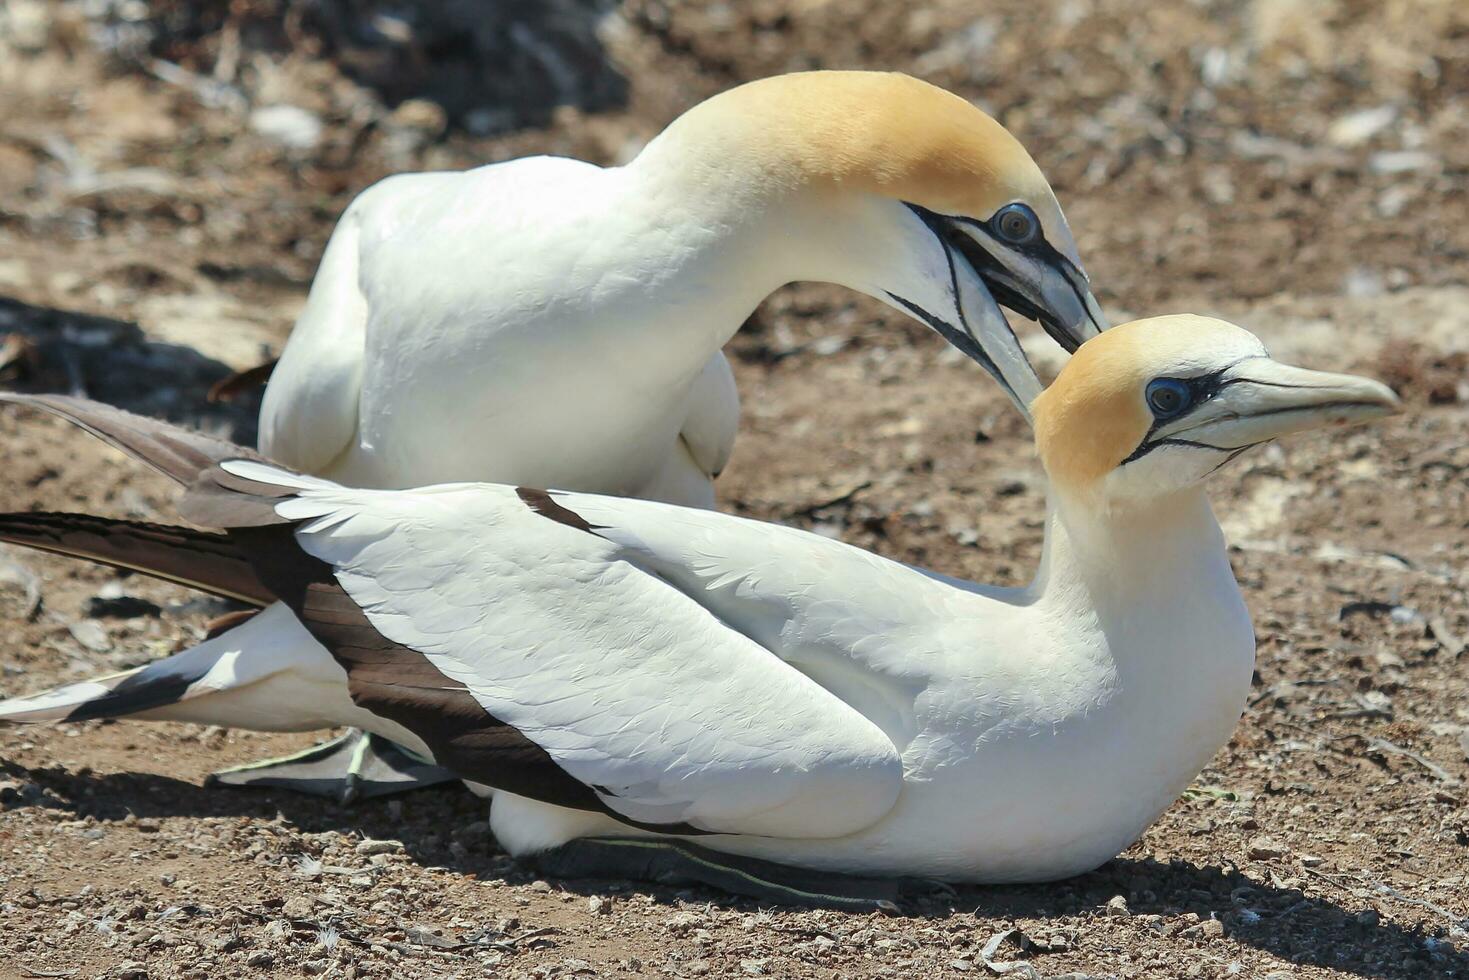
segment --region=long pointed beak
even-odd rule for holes
[[[1181,440],[1226,449],[1237,449],[1266,442],[1295,433],[1324,427],[1358,424],[1399,412],[1402,404],[1394,392],[1383,383],[1363,377],[1307,370],[1283,364],[1266,356],[1239,361],[1221,377],[1217,394],[1193,412],[1154,432],[1154,440]]]
[[[1027,422],[1032,422],[1030,404],[1043,388],[1041,383],[1002,311],[980,278],[958,271],[966,265],[961,258],[951,256],[953,321],[934,315],[911,301],[890,292],[886,294],[895,305],[929,325],[953,346],[980,365],[992,376]]]
[[[1049,322],[1043,318],[1041,322],[1051,336],[1064,346],[1068,341],[1075,342],[1077,346],[1108,328],[1109,324],[1090,286],[1089,279],[1081,268],[1064,255],[1058,264],[1059,275],[1043,277],[1043,291],[1047,298],[1049,308],[1054,311],[1054,322]],[[1061,311],[1072,310],[1070,299],[1062,293],[1067,288],[1080,306],[1079,310],[1073,310],[1069,321],[1062,316]],[[1064,340],[1056,334],[1064,335]]]

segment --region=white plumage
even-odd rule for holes
[[[700,842],[716,850],[820,870],[975,881],[1038,881],[1085,871],[1117,854],[1171,802],[1228,737],[1245,703],[1255,638],[1201,481],[1247,447],[1299,430],[1372,418],[1396,410],[1395,396],[1376,381],[1293,369],[1270,360],[1252,335],[1217,321],[1175,316],[1121,326],[1084,346],[1035,406],[1038,448],[1053,483],[1043,562],[1030,587],[1002,589],[950,580],[799,530],[647,501],[469,483],[395,492],[343,488],[248,461],[221,464],[230,478],[294,492],[270,504],[302,551],[322,563],[350,604],[297,607],[330,655],[279,607],[212,643],[270,660],[276,671],[236,695],[229,723],[271,728],[277,699],[290,686],[323,692],[351,677],[375,687],[370,711],[357,693],[340,718],[428,752],[443,744],[441,714],[422,710],[425,683],[472,700],[487,727],[508,726],[547,756],[546,780],[568,776],[595,799],[575,810],[538,801],[533,783],[494,793],[490,824],[510,854],[529,855],[581,838],[706,831]],[[459,774],[495,786],[497,755],[459,749]],[[356,610],[373,634],[337,632]],[[0,704],[0,717],[27,718],[25,701]],[[207,698],[170,708],[201,719]],[[328,713],[347,699],[325,695],[315,710]],[[285,664],[273,650],[300,648]]]
[[[286,465],[356,486],[399,488],[470,479],[638,496],[712,507],[712,483],[730,456],[738,420],[738,397],[721,348],[766,296],[788,281],[826,280],[864,291],[930,323],[1009,385],[1022,412],[1034,394],[1017,343],[990,293],[990,285],[1038,316],[1071,348],[1102,326],[1063,216],[1041,173],[1015,140],[983,113],[953,96],[904,76],[857,72],[819,72],[779,77],[739,88],[690,110],[628,165],[609,169],[551,156],[520,159],[463,172],[396,175],[363,192],[345,212],[326,249],[310,294],[268,387],[260,421],[260,449]],[[1024,251],[983,224],[1004,204],[1025,209],[1034,232]],[[927,172],[938,142],[958,177]],[[849,126],[834,132],[828,114],[838,114]]]

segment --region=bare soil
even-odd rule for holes
[[[1259,331],[1278,355],[1313,367],[1371,372],[1401,390],[1411,411],[1385,426],[1289,442],[1242,459],[1215,479],[1214,497],[1258,631],[1257,681],[1237,733],[1185,796],[1124,855],[1088,876],[1048,886],[919,890],[900,917],[766,909],[713,894],[607,881],[535,881],[495,848],[481,803],[456,787],[351,807],[280,793],[204,789],[209,771],[307,745],[312,739],[180,726],[100,723],[0,730],[0,977],[576,976],[1469,977],[1469,200],[1469,16],[1463,3],[1272,0],[1153,5],[1129,0],[884,4],[856,0],[609,4],[598,28],[581,3],[489,19],[469,43],[429,5],[323,2],[304,20],[286,2],[85,4],[9,0],[0,22],[0,381],[27,387],[78,391],[250,440],[254,404],[207,405],[208,385],[280,348],[335,217],[354,193],[392,170],[466,166],[535,151],[623,160],[679,110],[728,83],[814,65],[904,68],[962,92],[1001,115],[1052,176],[1112,316],[1186,310],[1223,313]],[[1026,431],[983,375],[917,326],[834,287],[802,286],[777,293],[731,345],[745,405],[741,442],[720,491],[727,510],[819,529],[887,555],[982,581],[1024,582],[1038,556],[1045,497]],[[140,663],[190,642],[222,607],[171,587],[11,549],[0,554],[0,693],[15,694]],[[0,499],[7,508],[72,509],[171,520],[169,487],[60,423],[0,412]],[[287,104],[319,124],[316,139],[291,145],[253,110]],[[460,74],[454,94],[436,90],[435,57]]]

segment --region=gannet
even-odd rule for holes
[[[463,480],[554,487],[713,507],[713,482],[731,457],[739,400],[722,348],[768,293],[798,279],[833,282],[867,293],[924,322],[990,371],[1023,412],[1037,391],[997,300],[1040,321],[1068,351],[1104,326],[1064,216],[1044,175],[1018,141],[986,113],[951,93],[899,73],[813,72],[779,76],[737,87],[687,111],[624,167],[604,168],[565,158],[529,157],[464,172],[396,175],[363,192],[348,208],[329,242],[308,299],[268,385],[260,419],[260,446],[267,457],[353,487],[400,488]],[[410,781],[363,781],[357,768],[385,746],[347,736],[334,742],[337,754],[259,764],[222,776],[229,781],[311,785],[342,795],[403,789]],[[339,783],[330,779],[332,764],[347,769]]]
[[[94,404],[54,397],[23,399],[66,415],[189,485],[180,513],[227,536],[60,515],[12,514],[0,520],[4,540],[136,567],[270,605],[250,621],[173,658],[117,676],[0,704],[0,719],[27,721],[127,716],[267,729],[301,723],[356,724],[399,742],[493,791],[489,825],[510,855],[580,872],[671,874],[774,900],[870,903],[872,879],[914,875],[963,882],[1039,882],[1082,873],[1117,855],[1170,804],[1226,740],[1240,717],[1252,675],[1255,636],[1202,482],[1249,448],[1294,432],[1380,417],[1397,410],[1397,397],[1378,381],[1295,368],[1272,360],[1252,333],[1215,319],[1172,315],[1121,325],[1085,343],[1033,405],[1037,451],[1050,483],[1044,556],[1030,586],[998,589],[916,569],[801,530],[644,500],[463,482],[403,492],[353,489],[285,470],[252,453]]]
[[[738,415],[737,395],[721,349],[764,298],[784,283],[805,280],[835,283],[869,294],[926,323],[994,374],[1023,412],[1036,390],[1012,391],[1000,370],[1023,356],[996,300],[1037,319],[1068,351],[1106,326],[1051,186],[1022,145],[995,120],[958,96],[908,76],[880,72],[824,71],[770,77],[719,94],[681,115],[625,166],[605,168],[567,158],[527,157],[464,172],[394,175],[366,190],[349,206],[328,243],[304,308],[267,386],[259,427],[261,451],[284,465],[350,485],[393,489],[467,479],[546,486],[713,506],[712,481],[729,457]]]

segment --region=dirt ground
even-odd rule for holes
[[[0,0],[0,383],[88,394],[251,440],[254,404],[206,405],[208,385],[280,348],[335,217],[355,192],[393,170],[462,167],[537,151],[622,161],[681,109],[723,86],[772,72],[819,66],[900,67],[957,90],[1000,115],[1052,177],[1111,318],[1181,310],[1221,313],[1254,328],[1288,361],[1378,375],[1402,392],[1410,411],[1385,426],[1270,446],[1219,474],[1213,494],[1259,635],[1257,682],[1235,736],[1179,802],[1127,852],[1091,875],[1048,886],[915,890],[901,916],[763,909],[713,894],[601,881],[537,881],[497,851],[479,801],[455,788],[347,807],[288,794],[203,788],[209,771],[310,744],[312,738],[118,722],[0,730],[0,977],[545,977],[562,976],[1469,977],[1469,136],[1469,8],[1457,0],[1201,0],[1183,5],[1114,0],[876,3],[865,0],[472,4]],[[802,286],[777,293],[730,346],[746,408],[736,458],[719,484],[725,509],[819,529],[890,556],[983,581],[1024,582],[1039,556],[1044,488],[1023,427],[982,373],[914,324],[834,287]],[[0,693],[15,694],[143,662],[194,639],[221,606],[167,586],[10,549],[0,552]],[[0,500],[6,508],[77,509],[170,521],[170,488],[62,424],[0,411]]]

